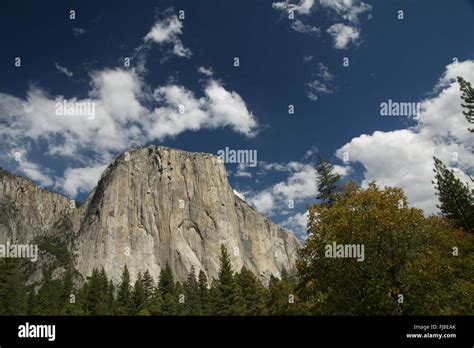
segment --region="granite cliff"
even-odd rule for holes
[[[227,247],[235,270],[239,270],[243,266],[254,272],[265,284],[271,275],[279,276],[283,268],[293,269],[300,244],[293,235],[262,216],[245,202],[235,195],[228,182],[224,165],[217,156],[201,153],[193,153],[159,146],[150,146],[129,151],[119,156],[107,167],[93,191],[82,204],[75,204],[66,197],[41,189],[28,180],[0,171],[0,243],[34,243],[45,237],[60,241],[70,251],[72,266],[84,277],[89,276],[94,268],[103,268],[114,281],[118,283],[124,264],[128,267],[133,281],[139,272],[148,269],[156,281],[162,268],[169,263],[177,280],[184,280],[191,267],[205,272],[209,280],[217,278],[221,243]]]

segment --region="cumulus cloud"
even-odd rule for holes
[[[285,210],[288,206],[288,201],[301,202],[305,199],[316,195],[317,191],[315,183],[315,173],[312,165],[293,161],[285,164],[264,164],[266,171],[275,170],[288,172],[288,178],[249,196],[248,194],[247,201],[255,207],[260,212],[265,215],[270,216],[279,211]]]
[[[42,186],[51,186],[53,183],[53,179],[47,173],[46,175],[47,170],[43,168],[39,165],[35,163],[29,162],[26,158],[22,158],[19,162],[19,171],[21,172],[28,178],[39,183]]]
[[[99,165],[92,167],[70,168],[66,169],[62,178],[57,182],[56,186],[60,188],[67,194],[71,197],[75,197],[79,193],[86,193],[90,192],[97,183],[101,175],[105,169],[107,165]]]
[[[152,42],[156,43],[160,45],[164,45],[168,44],[172,46],[172,52],[176,55],[181,57],[190,58],[192,53],[189,49],[184,47],[181,41],[180,36],[182,33],[183,23],[176,15],[172,15],[168,17],[157,21],[156,21],[148,33],[145,35],[144,40],[146,42]],[[164,11],[169,15],[170,11]]]
[[[299,212],[287,218],[287,219],[280,223],[281,226],[293,232],[299,239],[304,241],[307,237],[307,225],[309,217],[309,211],[302,213]]]
[[[333,37],[334,43],[334,47],[338,49],[346,49],[351,43],[355,44],[359,42],[360,36],[360,32],[358,28],[340,23],[336,23],[326,30]]]
[[[256,134],[257,122],[251,112],[249,112],[243,99],[235,92],[226,90],[218,81],[210,80],[207,84],[204,91],[206,97],[198,98],[190,91],[181,86],[175,85],[170,85],[161,87],[155,90],[154,94],[157,100],[159,100],[165,105],[154,109],[153,114],[155,121],[148,131],[149,136],[153,138],[161,138],[167,136],[174,136],[186,130],[198,130],[202,128],[208,128],[210,129],[227,126],[231,128],[236,132],[251,137]]]
[[[246,193],[246,201],[262,214],[270,217],[276,215],[287,215],[288,217],[279,224],[292,231],[301,240],[306,239],[306,227],[308,216],[308,211],[304,212],[298,211],[297,205],[302,203],[313,202],[317,193],[315,168],[313,164],[294,161],[286,163],[267,163],[263,161],[259,161],[260,170],[259,175],[265,175],[275,171],[283,173],[287,173],[287,178],[265,188],[260,191],[250,191]],[[346,178],[352,169],[346,166],[335,165],[335,172]],[[311,155],[315,149],[310,149]],[[309,157],[305,155],[305,160]]]
[[[0,92],[0,121],[3,125],[0,131],[0,139],[6,148],[5,154],[16,148],[22,148],[26,143],[44,146],[46,156],[62,156],[77,162],[79,166],[66,171],[63,178],[56,178],[64,191],[71,195],[83,192],[76,185],[87,187],[98,177],[98,171],[119,152],[153,141],[162,141],[168,137],[173,137],[185,131],[228,127],[236,132],[250,137],[256,134],[258,126],[256,119],[248,109],[240,95],[223,87],[221,83],[211,79],[204,86],[204,97],[198,98],[183,86],[171,85],[158,87],[151,93],[152,88],[144,83],[134,70],[112,69],[91,72],[90,89],[88,99],[71,98],[67,99],[60,95],[50,96],[40,88],[32,86],[27,92],[25,98],[20,98]],[[69,103],[89,103],[94,106],[95,114],[93,118],[87,118],[80,115],[66,116],[57,114],[57,105],[67,101]],[[39,175],[39,168],[25,163],[22,172],[30,171],[30,177],[51,186],[52,182]],[[93,169],[87,170],[91,157],[97,162]],[[12,161],[12,156],[3,155],[1,160]],[[86,174],[78,175],[82,170]]]
[[[425,99],[421,103],[421,113],[417,120],[417,124],[411,128],[385,132],[377,131],[370,135],[364,134],[354,138],[337,151],[338,157],[342,158],[344,152],[349,153],[349,162],[359,162],[365,168],[363,185],[372,180],[376,180],[380,185],[395,186],[403,188],[411,204],[422,209],[427,213],[437,213],[437,200],[431,180],[433,180],[433,156],[438,157],[448,165],[456,169],[455,173],[463,181],[468,181],[468,174],[474,172],[474,159],[472,134],[467,131],[468,125],[462,114],[459,86],[455,80],[456,76],[462,76],[469,80],[474,80],[474,60],[448,65],[446,70],[440,79],[434,95]]]
[[[73,72],[69,71],[66,67],[61,66],[59,63],[55,62],[55,67],[57,70],[65,75],[70,78],[73,76]]]
[[[315,181],[315,170],[312,164],[294,161],[286,163],[271,163],[259,162],[260,170],[261,175],[274,171],[284,172],[288,173],[288,177],[284,180],[265,188],[259,192],[249,193],[246,200],[255,207],[261,213],[269,216],[278,212],[282,212],[288,209],[289,201],[292,200],[294,204],[301,203],[307,199],[315,197],[317,193]],[[348,175],[349,168],[336,165],[334,169],[343,176]]]

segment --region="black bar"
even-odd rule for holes
[[[459,345],[472,347],[473,340],[474,321],[472,316],[414,317],[339,317],[332,316],[318,317],[121,317],[73,317],[39,316],[10,316],[0,318],[0,348],[12,345],[33,345],[84,344],[93,345],[124,344],[134,346],[141,344],[221,344],[242,344],[246,343],[263,344],[337,344],[341,345],[368,344],[385,344],[398,345],[403,344],[432,346],[441,344],[450,346]],[[18,338],[19,326],[27,323],[36,325],[55,324],[55,339],[52,343],[46,338]],[[452,334],[456,334],[456,338],[407,338],[407,334]],[[414,329],[414,324],[428,329]],[[440,325],[449,325],[442,330]]]

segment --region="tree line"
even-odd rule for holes
[[[271,277],[268,287],[264,286],[251,271],[244,267],[238,272],[234,272],[226,247],[222,246],[218,278],[209,285],[206,275],[202,270],[197,274],[192,266],[185,282],[175,281],[171,268],[167,265],[161,272],[157,283],[148,271],[138,275],[136,280],[132,285],[127,265],[123,270],[120,283],[115,284],[109,279],[104,269],[94,271],[79,289],[73,285],[73,273],[69,270],[62,278],[51,280],[51,272],[46,271],[44,283],[37,292],[25,285],[26,280],[20,268],[21,261],[17,259],[0,259],[0,315],[175,315],[280,315],[297,313],[294,295],[297,280],[284,269],[280,278]]]

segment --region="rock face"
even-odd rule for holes
[[[256,211],[235,195],[228,182],[224,165],[217,156],[200,153],[192,153],[164,147],[151,146],[130,151],[116,158],[104,172],[97,186],[82,205],[72,210],[68,198],[39,189],[28,181],[5,173],[1,176],[0,193],[0,207],[4,207],[0,221],[0,242],[8,240],[27,241],[39,234],[65,234],[72,237],[71,250],[74,255],[74,267],[85,277],[89,276],[94,268],[103,268],[115,282],[119,281],[125,263],[133,279],[147,268],[156,281],[162,268],[169,263],[177,280],[184,280],[193,265],[197,273],[202,269],[210,280],[217,278],[221,243],[227,247],[235,270],[239,270],[243,266],[252,271],[266,283],[270,275],[279,276],[283,268],[290,269],[294,267],[300,243],[293,235],[260,215]]]
[[[0,244],[4,244],[8,241],[20,244],[30,242],[39,236],[50,235],[57,227],[71,212],[69,199],[58,194],[52,193],[40,188],[30,181],[20,177],[15,176],[5,171],[0,168]]]

